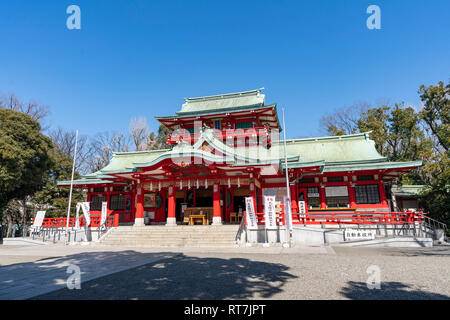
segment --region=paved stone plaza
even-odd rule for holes
[[[0,299],[221,299],[450,299],[450,246],[427,248],[356,248],[330,247],[260,248],[192,249],[186,248],[174,249],[47,245],[43,246],[0,246]],[[66,285],[69,274],[66,269],[72,264],[78,266],[81,272],[81,289],[69,290]],[[368,290],[366,282],[369,276],[367,268],[374,265],[380,267],[381,289]]]

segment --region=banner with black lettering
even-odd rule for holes
[[[252,229],[258,229],[257,222],[256,213],[255,211],[253,197],[247,197],[245,198],[246,206],[246,215],[247,229],[251,230]]]
[[[106,223],[107,213],[107,202],[102,202],[102,206],[101,217],[100,226],[104,225]]]
[[[266,229],[277,229],[276,217],[275,200],[275,196],[264,196],[264,207],[265,225]]]
[[[85,228],[87,228],[90,224],[90,213],[89,211],[90,207],[90,203],[88,202],[82,202],[81,205],[82,210],[85,217]]]

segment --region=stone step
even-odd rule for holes
[[[222,226],[144,226],[140,227],[128,226],[122,226],[112,229],[108,235],[102,239],[100,244],[105,245],[112,245],[154,247],[231,247],[236,246],[235,237],[239,228],[239,225],[224,225]]]
[[[234,235],[237,233],[233,232],[219,232],[215,233],[211,232],[205,233],[198,232],[200,233],[185,233],[181,232],[167,233],[159,233],[161,232],[154,233],[148,232],[150,233],[146,233],[126,232],[114,232],[110,234],[125,235],[134,235],[143,236],[150,235],[164,237],[176,235],[187,236],[193,235],[198,236],[222,236],[220,235],[227,236]]]
[[[153,238],[133,237],[109,237],[102,240],[105,241],[121,241],[125,242],[130,241],[136,241],[159,242],[169,242],[173,241],[178,242],[190,242],[188,241],[195,242],[227,242],[225,241],[231,242],[235,241],[235,238],[211,238],[207,239],[201,238],[186,238],[176,237],[163,239],[161,238]]]
[[[160,242],[150,242],[137,240],[135,241],[106,241],[101,243],[104,244],[111,244],[130,245],[141,244],[145,245],[164,246],[177,245],[181,246],[188,245],[207,245],[205,246],[212,245],[233,245],[236,243],[231,241],[215,242],[200,242],[186,241],[188,242],[182,241]]]
[[[148,234],[110,234],[106,237],[116,236],[114,237],[146,237],[157,238],[166,239],[175,237],[190,238],[218,238],[223,237],[228,238],[233,237],[235,236],[234,232],[233,234],[208,234],[204,235],[196,234],[198,235],[188,234],[185,235],[181,234],[162,235]]]
[[[159,232],[161,231],[155,232],[131,232],[133,231],[127,232],[122,231],[118,232],[113,232],[116,234],[136,234],[141,235],[152,234],[157,235],[164,236],[172,234],[181,234],[185,235],[194,234],[202,235],[215,234],[222,234],[227,235],[234,234],[238,233],[233,231],[231,232],[220,231],[216,232]]]
[[[202,246],[226,245],[235,245],[235,241],[217,241],[213,242],[191,241],[181,241],[159,242],[145,241],[139,240],[133,241],[105,241],[101,244],[118,245],[135,245],[140,244],[138,245],[161,246],[172,246],[170,245],[179,246],[193,245]]]
[[[236,230],[196,230],[194,231],[188,230],[141,230],[114,230],[114,232],[119,233],[162,233],[160,234],[169,233],[235,233],[238,231]]]

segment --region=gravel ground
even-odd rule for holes
[[[228,253],[202,253],[184,252],[173,257],[82,283],[81,290],[63,289],[40,296],[34,299],[290,299],[450,299],[450,246],[444,247],[399,249],[390,248],[354,248],[334,247],[336,254],[294,254]],[[371,266],[378,266],[380,270],[381,288],[369,290],[366,283],[369,276],[366,269]]]

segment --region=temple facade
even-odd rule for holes
[[[305,204],[307,214],[312,215],[327,212],[388,212],[392,211],[390,189],[391,180],[422,165],[421,161],[403,162],[390,162],[378,153],[369,132],[351,135],[298,139],[280,140],[282,130],[277,111],[277,104],[266,104],[262,89],[243,92],[186,99],[179,112],[171,116],[155,117],[171,131],[168,137],[169,148],[164,150],[114,153],[109,165],[98,171],[84,176],[73,182],[73,187],[87,189],[87,200],[90,204],[91,214],[100,213],[102,202],[107,202],[108,214],[115,216],[118,224],[132,224],[138,226],[149,224],[165,224],[169,225],[202,223],[217,225],[237,222],[245,208],[245,197],[253,197],[256,211],[263,212],[263,195],[274,195],[281,204],[287,193],[287,180],[289,186],[293,217],[300,212],[299,203]],[[70,187],[70,181],[59,181],[59,187]],[[204,216],[204,219],[191,221],[190,216]],[[305,120],[298,119],[299,125]]]

